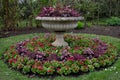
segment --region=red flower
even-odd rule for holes
[[[51,73],[53,71],[51,70],[47,70],[47,72]]]
[[[14,47],[15,46],[10,46],[10,49],[13,49]]]
[[[32,44],[30,45],[35,46],[35,43],[33,42],[30,43]]]
[[[39,71],[40,70],[43,70],[43,66],[38,66]]]
[[[67,71],[69,68],[69,66],[66,66]]]
[[[8,63],[9,61],[10,65],[13,61],[13,59],[9,59]]]
[[[75,46],[74,49],[75,50],[79,50],[79,46]]]
[[[91,47],[95,48],[98,46],[94,45]]]
[[[79,64],[84,65],[84,62],[82,61],[79,62],[81,63]]]
[[[39,62],[37,61],[39,60],[35,60],[35,63]]]
[[[87,69],[88,67],[89,66],[85,65],[84,68]]]
[[[57,71],[61,70],[59,69],[61,68],[57,68]]]
[[[35,41],[36,39],[37,38],[32,38],[32,41]]]
[[[68,50],[72,49],[68,46],[66,46],[66,49]]]
[[[36,65],[33,65],[32,68],[36,68]]]
[[[18,60],[13,58],[8,61],[10,64],[14,62],[15,64],[17,61]]]
[[[38,51],[38,47],[34,47],[34,50],[37,51]]]
[[[40,45],[41,48],[45,47],[44,46],[44,44]]]
[[[44,44],[41,42],[37,42],[37,43],[40,47],[44,47]]]
[[[72,56],[67,59],[68,60],[73,61],[74,59],[74,57]]]
[[[12,52],[12,55],[16,54],[16,52]]]
[[[48,43],[48,46],[52,46],[51,42],[49,45]]]
[[[54,66],[52,66],[50,67],[54,69]]]
[[[48,54],[52,54],[52,52],[48,52]]]
[[[52,50],[56,50],[58,48],[52,48]]]
[[[16,63],[17,61],[17,59],[13,59],[13,62]]]

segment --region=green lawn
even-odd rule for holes
[[[0,61],[0,80],[120,80],[120,75],[119,77],[120,71],[120,59],[118,59],[114,65],[110,67],[100,71],[95,71],[88,74],[80,75],[76,77],[72,76],[56,76],[53,78],[50,77],[52,76],[46,77],[40,77],[28,78],[27,75],[24,75],[20,73],[17,71],[16,71],[9,69],[7,65],[1,60]],[[1,38],[0,41],[0,54],[4,53],[5,50],[11,45],[22,40],[30,38],[34,36],[38,36],[40,34],[27,34],[29,35],[24,35],[11,37],[7,38]],[[120,52],[120,39],[107,36],[100,36],[101,39],[108,42],[113,43],[119,50]],[[87,37],[96,37],[97,35],[81,34],[79,35],[83,35]]]

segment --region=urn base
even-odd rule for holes
[[[63,35],[65,33],[56,33],[56,39],[52,44],[52,45],[57,47],[61,46],[65,47],[63,46],[68,46],[68,44],[69,43],[65,42]]]

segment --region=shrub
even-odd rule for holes
[[[75,29],[81,29],[85,28],[85,23],[83,22],[78,21],[77,28]],[[86,24],[87,27],[92,27],[92,23],[88,22]]]
[[[84,27],[84,23],[79,21],[78,22],[77,29],[83,29]]]
[[[120,26],[120,18],[118,17],[111,17],[111,18],[106,20],[107,25],[114,26]]]
[[[88,22],[87,21],[87,25],[86,23],[87,27],[92,27],[93,26],[92,23]]]

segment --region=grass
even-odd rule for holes
[[[72,76],[56,76],[53,78],[50,77],[52,76],[46,77],[38,77],[30,78],[26,76],[28,75],[24,75],[20,73],[17,71],[16,71],[9,69],[7,65],[1,60],[0,61],[0,80],[120,80],[120,75],[119,77],[120,71],[120,63],[119,65],[120,59],[118,59],[114,65],[110,67],[100,71],[95,71],[87,74],[76,76],[78,77]],[[11,45],[15,43],[25,39],[32,38],[33,36],[37,36],[40,34],[29,34],[27,35],[15,36],[7,38],[1,38],[0,41],[0,54],[5,52],[6,49]],[[113,44],[120,50],[120,39],[107,36],[100,36],[101,39],[105,41],[109,42]],[[83,35],[87,37],[97,37],[97,35],[81,34],[79,35]]]

